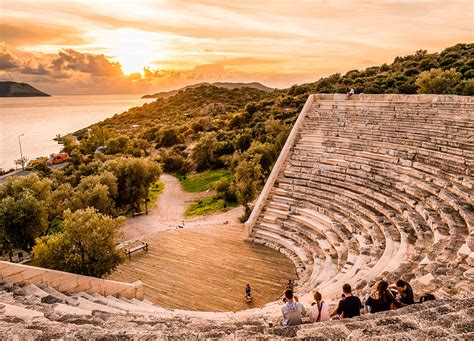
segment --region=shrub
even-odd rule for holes
[[[165,129],[161,131],[160,132],[158,136],[158,142],[157,147],[169,147],[173,146],[182,142],[182,139],[174,128],[169,128],[171,129]]]
[[[184,157],[179,154],[170,152],[163,152],[162,154],[161,161],[165,172],[176,173],[180,175],[184,175],[191,171],[192,165]]]
[[[263,178],[262,174],[262,170],[260,164],[260,156],[256,156],[256,157],[250,160],[244,160],[240,162],[236,169],[236,193],[238,200],[240,204],[244,205],[245,209],[245,214],[249,214],[250,209],[248,204],[255,198],[257,191],[258,186]]]
[[[198,141],[192,152],[191,157],[195,163],[197,171],[202,171],[206,169],[212,168],[215,164],[216,158],[217,141],[215,133],[207,133]]]
[[[64,213],[63,232],[53,235],[37,239],[36,244],[33,249],[33,263],[38,266],[90,276],[101,277],[110,273],[124,260],[124,253],[116,248],[116,241],[118,237],[120,228],[125,220],[123,217],[118,218],[114,218],[98,213],[92,208],[88,208],[84,210],[79,210],[73,213],[69,210]]]
[[[235,183],[231,178],[223,178],[218,181],[214,183],[214,189],[220,196],[224,198],[225,201],[230,202],[237,202],[237,196],[236,192]]]
[[[456,88],[459,84],[461,80],[461,75],[457,71],[453,69],[444,71],[445,70],[439,69],[432,69],[429,71],[423,71],[420,75],[416,80],[416,84],[418,88],[418,92],[424,94],[454,94]]]
[[[101,168],[114,174],[117,179],[117,203],[119,207],[131,206],[136,212],[140,211],[140,203],[147,198],[149,186],[157,180],[158,180],[161,174],[161,168],[156,163],[142,159],[130,158],[119,158],[121,159],[108,160]]]

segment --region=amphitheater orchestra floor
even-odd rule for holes
[[[150,246],[148,252],[139,252],[134,254],[108,278],[126,282],[140,280],[145,283],[146,299],[164,307],[191,310],[222,311],[233,311],[262,306],[281,297],[288,279],[296,279],[295,267],[290,260],[273,249],[243,241],[244,232],[241,227],[229,225],[194,228],[187,228],[163,233],[146,239]],[[247,282],[251,285],[255,299],[253,304],[248,304],[243,299]]]

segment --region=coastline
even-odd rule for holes
[[[129,95],[59,95],[48,97],[0,97],[0,168],[6,169],[15,168],[14,160],[20,158],[19,135],[25,134],[21,137],[22,153],[30,159],[47,155],[59,151],[61,147],[54,139],[58,134],[65,135],[76,131],[137,106],[153,101],[155,99],[142,99],[136,94]]]

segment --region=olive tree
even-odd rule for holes
[[[110,273],[124,260],[124,253],[116,248],[116,243],[121,226],[125,220],[125,217],[114,218],[97,212],[92,208],[72,212],[68,210],[64,211],[63,232],[53,235],[38,238],[33,249],[33,263],[38,266],[90,276],[101,277]]]
[[[263,178],[262,173],[262,169],[260,163],[260,155],[248,160],[242,160],[236,168],[236,186],[235,184],[237,199],[240,204],[244,205],[245,209],[245,216],[248,216],[250,213],[249,203],[254,199],[257,193],[258,186]]]
[[[48,218],[51,205],[51,181],[48,179],[41,179],[35,174],[31,174],[25,177],[15,177],[9,178],[7,182],[0,186],[0,233],[6,243],[13,247],[18,247],[26,250],[30,250],[34,243],[34,239],[46,232],[48,228]]]
[[[161,168],[154,162],[137,158],[120,158],[118,159],[110,160],[103,164],[103,169],[112,172],[117,180],[117,193],[116,202],[118,206],[122,207],[131,206],[136,212],[140,211],[140,203],[148,197],[148,191],[151,184],[157,180],[158,180],[161,174]]]
[[[456,87],[460,84],[461,80],[461,74],[454,69],[448,70],[444,70],[437,68],[439,69],[432,69],[429,71],[423,71],[420,75],[416,80],[416,84],[418,87],[418,92],[424,94],[456,94]]]
[[[196,170],[201,171],[212,167],[216,160],[215,152],[217,147],[217,141],[216,134],[213,132],[207,134],[200,138],[200,139],[195,145],[190,158],[195,162]]]

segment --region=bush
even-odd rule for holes
[[[216,157],[217,141],[215,133],[207,133],[198,141],[194,148],[192,152],[191,157],[195,163],[197,171],[202,171],[211,168],[215,165]]]
[[[261,166],[260,165],[260,156],[257,156],[250,160],[244,160],[240,162],[236,169],[236,192],[238,200],[240,204],[244,205],[245,209],[245,214],[250,214],[250,209],[248,204],[254,199],[257,193],[257,189],[262,179],[263,179]]]
[[[462,94],[468,96],[474,96],[474,79],[470,79],[466,81],[463,81],[462,86]]]
[[[453,69],[444,71],[438,68],[439,69],[432,69],[429,71],[423,71],[420,75],[416,80],[416,84],[418,88],[418,92],[424,94],[456,94],[456,88],[461,81],[461,74]]]
[[[46,178],[40,179],[37,174],[31,174],[25,177],[10,177],[7,182],[0,186],[0,234],[11,246],[29,250],[34,244],[34,239],[46,233],[48,226],[48,218],[51,207],[51,195],[52,181]]]
[[[157,147],[171,147],[182,142],[182,139],[174,128],[169,128],[171,129],[165,129],[159,132],[158,139]]]
[[[213,187],[216,192],[228,202],[237,202],[237,197],[235,185],[234,181],[230,178],[226,177],[228,178],[223,178],[214,183]]]
[[[170,152],[163,152],[162,154],[161,161],[164,171],[171,173],[176,173],[180,175],[184,175],[191,171],[192,166],[184,157],[179,154]]]
[[[64,213],[63,232],[58,234],[37,239],[36,244],[33,249],[33,263],[37,266],[50,268],[89,276],[100,277],[111,273],[124,259],[124,253],[116,248],[116,242],[119,232],[121,226],[125,220],[125,217],[114,218],[98,213],[92,208],[88,208],[84,210],[79,210],[73,213],[69,210]]]
[[[126,152],[129,141],[128,137],[124,136],[120,136],[118,137],[109,139],[106,143],[106,147],[105,152],[108,154],[113,154],[124,153]]]
[[[140,211],[141,203],[147,198],[149,186],[157,180],[158,180],[161,174],[161,168],[156,163],[142,159],[130,158],[121,158],[107,161],[102,167],[103,170],[110,171],[117,179],[117,205],[124,208],[128,206],[132,207],[136,212]]]

